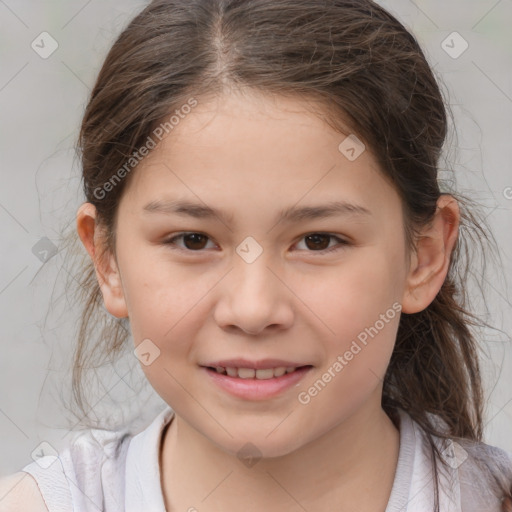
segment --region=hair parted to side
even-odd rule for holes
[[[78,143],[83,169],[83,184],[86,200],[95,206],[105,234],[104,251],[115,254],[116,212],[127,181],[137,172],[136,168],[106,194],[97,193],[146,141],[158,124],[195,97],[198,102],[237,89],[295,97],[319,106],[317,114],[342,134],[349,130],[363,140],[402,199],[405,222],[404,231],[409,250],[413,252],[419,231],[432,220],[441,193],[452,193],[461,206],[461,228],[446,280],[433,302],[421,313],[401,315],[396,344],[384,381],[382,405],[391,416],[397,407],[403,408],[430,435],[480,441],[482,437],[483,396],[476,338],[471,328],[486,324],[468,311],[465,284],[471,270],[469,241],[485,245],[492,242],[484,225],[468,207],[471,202],[459,194],[439,189],[438,166],[447,133],[447,110],[439,85],[417,41],[399,21],[372,0],[155,0],[130,22],[113,45],[100,71],[84,115]],[[92,263],[79,273],[80,288],[85,306],[79,329],[73,371],[73,388],[77,404],[85,411],[82,388],[82,373],[96,357],[114,357],[122,350],[128,333],[124,322],[109,317],[102,308],[102,297]],[[447,432],[441,431],[431,415],[439,416],[447,426]],[[504,497],[512,491],[501,484]],[[432,444],[433,455],[439,460],[437,448]]]

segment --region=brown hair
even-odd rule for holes
[[[155,0],[133,19],[116,40],[103,65],[87,106],[78,140],[83,169],[83,184],[86,200],[94,205],[106,234],[105,250],[115,254],[115,231],[117,207],[126,184],[134,170],[105,194],[97,193],[143,144],[159,123],[194,97],[200,100],[237,88],[313,100],[320,106],[318,114],[342,134],[348,129],[366,143],[403,201],[407,247],[412,251],[420,229],[432,220],[440,192],[438,166],[447,133],[447,110],[439,85],[417,41],[397,19],[370,0]],[[484,324],[468,311],[465,286],[471,264],[468,242],[491,242],[487,230],[468,207],[470,201],[451,191],[461,206],[461,228],[446,280],[433,302],[421,313],[401,315],[395,348],[384,381],[382,406],[391,417],[398,407],[403,409],[431,436],[481,441],[482,437],[483,397],[476,339],[471,328]],[[94,361],[120,353],[128,334],[126,323],[109,317],[102,308],[102,298],[91,261],[79,279],[85,307],[78,334],[72,382],[76,400],[83,412],[82,371]],[[442,430],[432,417],[440,417],[448,428]],[[510,497],[511,489],[502,484],[502,493]],[[433,454],[439,458],[437,447],[431,442]]]

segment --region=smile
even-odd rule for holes
[[[218,389],[228,393],[233,396],[246,400],[264,400],[272,398],[281,394],[293,386],[297,386],[307,373],[314,368],[311,364],[306,366],[290,367],[285,367],[281,366],[273,368],[258,369],[241,367],[205,366],[200,368],[208,375],[210,382],[214,383]]]
[[[276,377],[281,377],[286,373],[290,373],[296,370],[296,367],[284,367],[284,366],[273,368],[263,369],[227,367],[218,366],[214,368],[217,372],[217,373],[227,375],[235,378],[267,380]]]

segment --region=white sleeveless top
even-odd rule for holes
[[[128,431],[87,430],[78,434],[57,457],[45,456],[21,469],[35,478],[49,512],[166,512],[160,480],[159,454],[163,429],[173,418],[174,412],[167,406],[142,433],[133,434]],[[391,494],[385,512],[430,512],[434,510],[434,487],[432,459],[425,435],[419,426],[407,413],[399,409],[400,433],[399,458]],[[488,483],[471,463],[472,458],[465,460],[471,449],[467,452],[457,443],[450,443],[442,453],[450,465],[449,472],[439,472],[440,484],[439,504],[441,512],[469,512],[474,511],[501,512],[500,500],[495,496]],[[512,486],[512,453],[480,443],[476,449],[486,457],[492,457],[505,472],[508,483]]]

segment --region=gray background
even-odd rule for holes
[[[32,455],[44,441],[43,450],[59,449],[78,419],[58,399],[68,391],[69,366],[78,309],[63,292],[64,253],[59,236],[64,225],[73,226],[75,213],[82,200],[78,163],[73,150],[86,99],[108,49],[124,26],[146,3],[132,0],[47,1],[39,0],[0,0],[0,229],[2,234],[0,277],[1,344],[0,365],[0,476],[11,473],[32,461]],[[479,202],[499,244],[502,268],[489,268],[484,290],[472,288],[476,312],[501,331],[487,330],[481,333],[486,400],[485,441],[512,451],[512,307],[508,291],[512,273],[512,145],[511,141],[512,123],[512,0],[468,1],[468,0],[380,1],[416,34],[439,78],[454,114],[457,132],[447,147],[445,167],[455,169],[457,188]],[[165,404],[144,385],[138,362],[131,352],[102,376],[91,416],[114,415],[112,403],[127,398],[133,407],[144,405],[143,413],[137,417],[141,427]],[[58,49],[45,60],[30,45],[43,32],[47,32],[58,42]],[[470,45],[462,55],[452,58],[464,45],[462,38]],[[444,40],[451,47],[452,57],[443,48]]]

